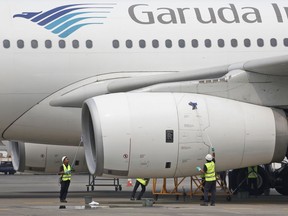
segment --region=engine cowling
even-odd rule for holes
[[[119,93],[91,98],[84,102],[82,113],[82,130],[87,165],[91,174],[137,177],[165,177],[188,176],[199,174],[196,170],[195,166],[202,166],[205,162],[204,156],[210,152],[211,147],[216,148],[216,167],[218,171],[269,163],[273,161],[280,161],[284,158],[287,147],[288,134],[286,117],[283,111],[211,96],[181,93]]]
[[[14,169],[20,172],[45,173],[57,173],[62,163],[61,159],[64,154],[70,159],[70,164],[74,163],[74,168],[77,173],[88,173],[88,169],[86,164],[84,152],[84,147],[68,146],[64,146],[41,144],[30,143],[14,142],[8,142],[8,147],[11,151],[13,165]]]

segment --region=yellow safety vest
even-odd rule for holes
[[[251,166],[253,167],[248,167],[248,178],[257,178],[258,167],[256,166]]]
[[[207,171],[205,173],[205,181],[214,181],[216,180],[215,169],[215,163],[212,161],[208,163],[205,163],[206,167],[207,167]]]
[[[136,180],[142,184],[142,185],[146,186],[148,184],[149,180],[147,179],[137,178]]]
[[[68,164],[67,168],[63,163],[63,168],[64,174],[62,176],[62,181],[72,180],[71,179],[71,166]],[[68,174],[66,174],[64,173],[68,172]]]

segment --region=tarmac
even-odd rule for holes
[[[200,206],[201,201],[199,196],[191,196],[159,195],[152,206],[144,206],[146,198],[152,199],[156,197],[152,192],[152,183],[148,186],[143,198],[145,200],[139,200],[131,201],[130,197],[133,187],[127,184],[127,179],[120,179],[121,191],[116,189],[112,179],[105,181],[106,186],[95,186],[93,192],[87,184],[89,184],[88,175],[74,175],[72,180],[67,199],[67,203],[60,203],[58,198],[59,194],[58,175],[42,175],[22,174],[8,175],[0,174],[0,215],[6,216],[10,215],[33,216],[67,215],[72,216],[77,215],[97,215],[110,216],[118,215],[122,216],[131,215],[142,216],[153,215],[157,216],[194,215],[225,215],[288,215],[288,197],[280,195],[272,189],[269,196],[248,197],[243,198],[233,194],[231,201],[228,201],[226,196],[221,195],[221,191],[217,190],[216,201],[216,206]],[[100,203],[95,205],[86,204],[88,200]],[[168,183],[167,188],[174,185]],[[96,184],[102,180],[96,180]],[[184,184],[183,188],[188,186]],[[133,185],[135,181],[133,178]]]

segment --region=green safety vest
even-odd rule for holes
[[[248,167],[248,178],[257,178],[258,166],[251,166],[253,167]]]
[[[149,179],[136,178],[138,179],[135,179],[143,185],[146,186],[148,184],[149,180]]]
[[[64,173],[62,176],[62,181],[63,181],[71,180],[71,166],[68,164],[67,168],[63,163],[63,166],[62,164]],[[67,172],[69,172],[69,174],[65,174]]]
[[[212,161],[208,163],[205,163],[205,164],[207,168],[207,170],[205,174],[205,181],[216,181],[215,167],[215,163]]]

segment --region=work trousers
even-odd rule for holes
[[[257,178],[248,178],[249,194],[249,195],[253,195],[257,196],[258,190],[257,182]]]
[[[144,193],[146,189],[146,186],[142,184],[138,181],[136,181],[134,188],[132,193],[131,198],[134,198],[137,190],[140,185],[141,185],[141,187],[142,189],[137,198],[137,200],[140,200]]]
[[[210,191],[211,195],[211,204],[214,204],[215,203],[216,189],[216,180],[214,181],[207,181],[205,182],[204,191],[204,202],[207,203],[209,202],[208,198],[208,194]]]
[[[68,181],[61,181],[61,186],[60,195],[59,199],[60,197],[60,200],[66,200],[67,195],[69,186],[70,184],[70,180],[66,180]]]

